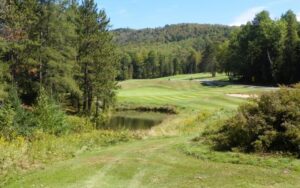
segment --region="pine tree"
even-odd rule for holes
[[[292,11],[288,11],[287,13],[282,16],[282,20],[286,23],[286,29],[285,46],[283,52],[283,57],[284,63],[283,63],[281,68],[282,80],[284,83],[295,83],[299,74],[300,73],[296,70],[300,63],[296,61],[298,60],[297,57],[298,56],[297,51],[298,46],[299,42],[298,29],[298,24],[296,16]]]
[[[104,110],[108,109],[114,101],[115,94],[114,91],[116,88],[115,78],[117,73],[116,70],[118,59],[116,56],[115,48],[112,42],[112,36],[108,33],[109,20],[103,10],[99,11],[99,13],[93,0],[84,0],[79,8],[80,19],[78,23],[79,46],[78,50],[78,62],[81,68],[81,73],[80,83],[83,94],[83,112],[86,114],[91,114],[92,106],[95,98],[96,100],[96,116],[98,116],[100,107]]]
[[[200,64],[200,70],[204,72],[211,72],[212,76],[215,77],[217,69],[216,49],[216,45],[214,44],[209,40],[207,40],[207,43],[204,50],[203,54],[203,58]]]

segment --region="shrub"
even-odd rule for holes
[[[1,136],[7,139],[11,139],[12,138],[15,131],[13,124],[15,115],[15,113],[13,109],[10,105],[5,103],[0,109],[0,138]]]
[[[31,120],[31,114],[22,108],[21,103],[18,97],[17,90],[13,87],[12,87],[9,92],[8,96],[5,100],[3,104],[0,109],[0,136],[1,136],[9,140],[13,139],[15,137],[20,135],[25,136],[29,136],[29,134],[33,131],[29,130],[31,129],[33,125]]]
[[[249,103],[240,107],[236,115],[228,120],[217,132],[217,134],[212,137],[217,149],[228,150],[237,149],[249,152],[267,152],[271,151],[292,153],[300,156],[300,89],[297,85],[294,89],[288,88],[282,88],[279,90],[264,94],[259,99],[255,99],[253,103]]]
[[[37,128],[41,129],[45,132],[52,134],[59,135],[65,133],[67,130],[68,125],[67,127],[66,115],[54,101],[54,100],[48,97],[46,93],[42,88],[40,94],[38,98],[37,104],[34,111],[34,118]]]
[[[69,127],[68,128],[69,132],[72,133],[81,133],[90,132],[94,130],[95,128],[95,126],[93,122],[87,117],[71,116],[67,116],[67,123]]]

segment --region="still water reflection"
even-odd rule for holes
[[[106,128],[111,129],[121,129],[136,130],[140,130],[149,129],[154,126],[160,124],[163,120],[163,119],[167,117],[167,114],[152,112],[148,112],[128,111],[124,111],[120,112],[116,112],[111,118]]]

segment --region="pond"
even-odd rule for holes
[[[113,115],[112,116],[106,128],[111,129],[118,129],[137,130],[141,130],[150,129],[150,128],[159,124],[163,121],[163,119],[167,117],[168,115],[163,113],[151,112],[128,111],[120,111],[122,112],[117,112]]]

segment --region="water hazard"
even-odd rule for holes
[[[106,128],[111,129],[118,129],[137,130],[141,130],[150,129],[150,128],[159,124],[163,121],[163,119],[167,117],[168,115],[163,113],[151,112],[128,111],[123,111],[121,112],[117,112],[113,115],[112,116]]]

